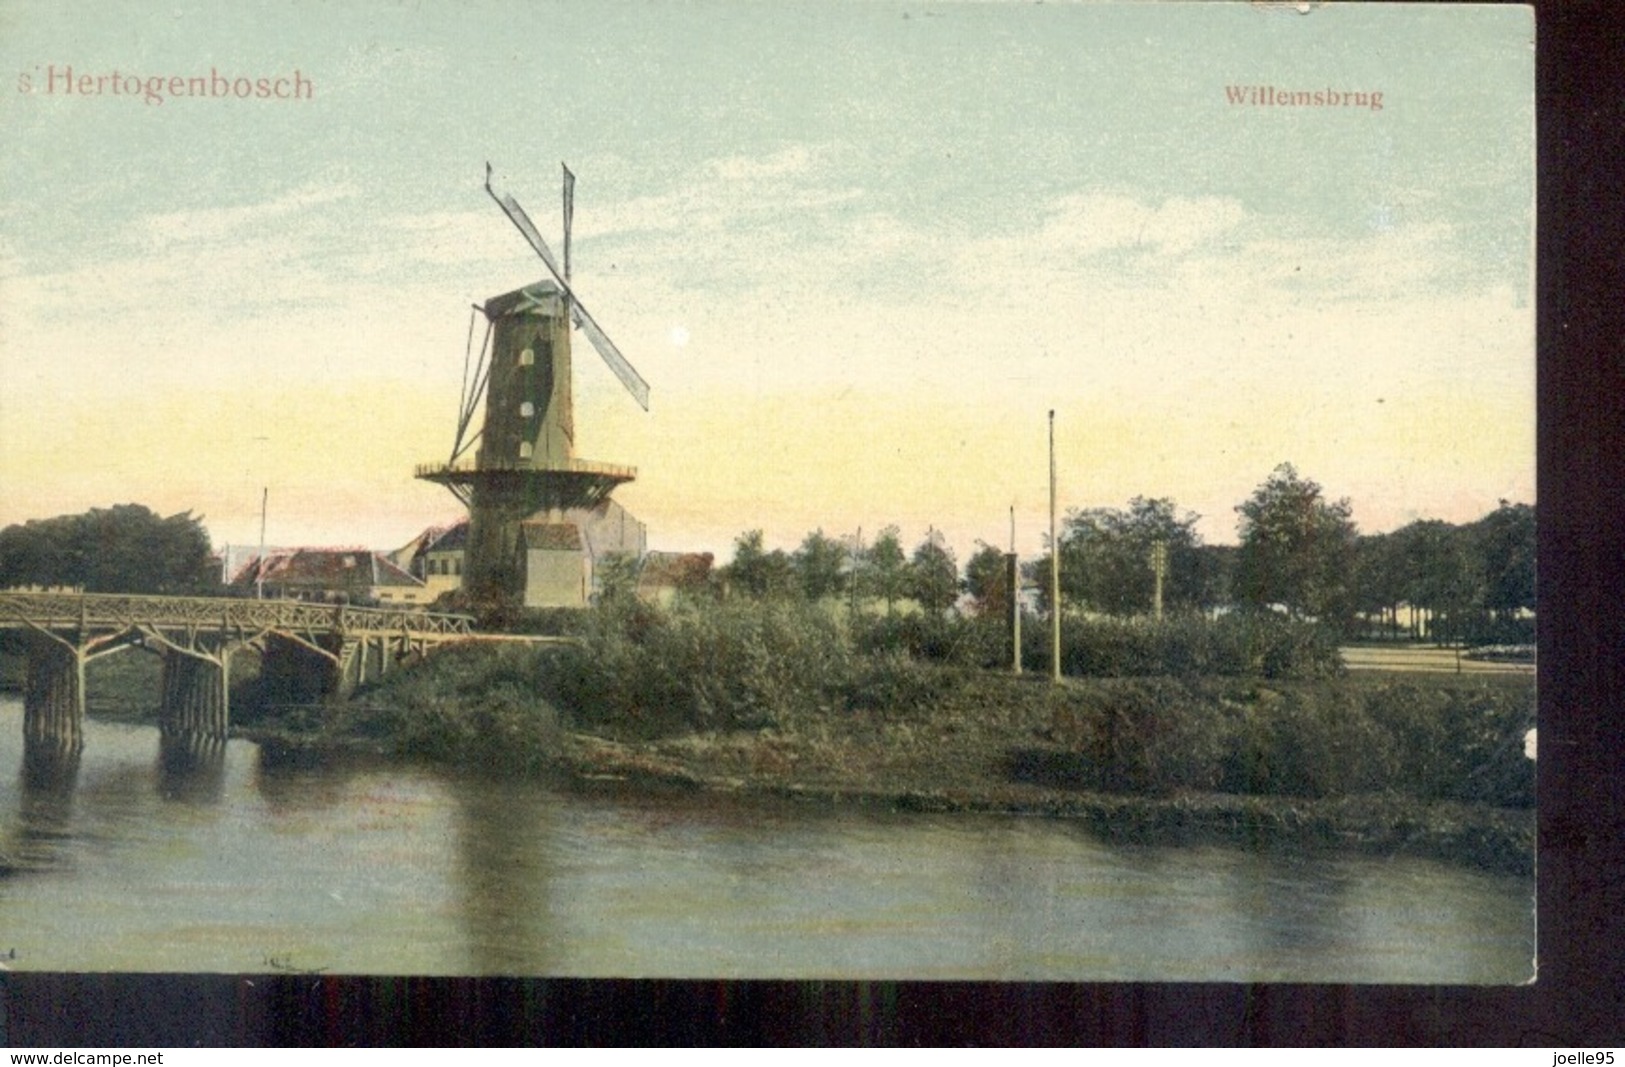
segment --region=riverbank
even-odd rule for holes
[[[539,665],[521,649],[479,651],[430,662],[344,705],[289,710],[242,731],[275,760],[316,759],[338,750],[523,776],[547,775],[579,790],[676,791],[913,811],[1019,814],[1080,820],[1106,836],[1167,842],[1210,840],[1429,856],[1493,870],[1528,874],[1534,861],[1533,765],[1522,755],[1523,722],[1533,723],[1533,681],[1526,677],[1383,676],[1287,680],[1231,678],[1047,679],[890,659],[871,664],[860,684],[819,704],[784,705],[746,725],[705,728],[673,726],[650,712],[593,720],[540,694]]]
[[[1106,838],[1161,843],[1223,842],[1264,847],[1335,848],[1380,854],[1424,856],[1506,873],[1532,874],[1534,855],[1534,811],[1442,801],[1427,803],[1388,794],[1366,794],[1336,798],[1283,798],[1192,792],[1163,796],[1101,793],[1019,780],[1030,768],[1006,768],[1015,778],[990,773],[947,785],[938,773],[903,774],[888,782],[840,780],[779,770],[741,774],[729,772],[741,766],[792,763],[793,752],[771,738],[727,737],[661,745],[631,745],[574,733],[565,737],[557,767],[575,788],[583,790],[682,790],[745,798],[756,797],[916,812],[1020,815],[1078,820]]]
[[[1379,854],[1422,856],[1512,874],[1532,874],[1535,855],[1534,810],[1445,801],[1425,802],[1391,794],[1363,794],[1334,798],[1246,796],[1209,792],[1183,792],[1168,796],[1114,794],[1044,783],[1066,777],[1067,754],[1027,750],[969,774],[953,777],[943,765],[907,766],[872,749],[862,753],[867,769],[854,771],[855,745],[847,748],[844,768],[837,771],[785,737],[753,732],[635,743],[564,731],[551,758],[527,771],[584,793],[694,793],[749,802],[756,799],[917,812],[1016,815],[1077,820],[1108,839],[1163,843],[1223,842],[1261,847],[1332,848]],[[369,761],[416,760],[377,738],[325,731],[261,726],[235,732],[260,744],[267,758],[278,763],[319,763],[335,758],[362,758]],[[948,764],[963,762],[963,753],[945,752]]]

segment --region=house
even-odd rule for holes
[[[240,594],[371,606],[424,605],[435,597],[426,584],[382,555],[367,548],[301,548],[267,551],[264,557],[252,560],[231,579],[230,588]]]
[[[635,591],[638,597],[648,603],[666,607],[681,593],[693,593],[705,588],[711,577],[714,561],[713,553],[682,553],[650,550],[644,557],[639,572]]]
[[[585,607],[596,587],[595,565],[609,555],[644,556],[647,536],[646,526],[615,501],[607,499],[595,507],[539,513],[520,524],[520,535],[524,543],[526,607]],[[467,519],[445,526],[430,527],[389,556],[394,563],[430,588],[432,598],[461,587],[469,541],[469,523]]]
[[[237,545],[224,545],[215,556],[221,563],[221,583],[226,586],[233,585],[237,577],[261,555],[270,555],[291,552],[291,548],[279,546]]]
[[[425,584],[432,599],[461,588],[464,558],[468,539],[469,523],[464,520],[449,525],[428,528],[406,545],[388,555],[391,562]]]

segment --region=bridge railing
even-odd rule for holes
[[[219,627],[252,629],[322,630],[346,633],[403,633],[431,635],[472,634],[474,621],[470,616],[394,608],[371,608],[293,600],[256,600],[216,597],[183,597],[88,593],[84,594],[0,591],[0,626],[77,624],[93,626],[130,626],[137,625]]]

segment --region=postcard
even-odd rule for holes
[[[859,0],[176,6],[2,1],[0,298],[0,965],[16,970],[611,977],[1524,984],[1535,978],[1534,12],[1520,6]]]

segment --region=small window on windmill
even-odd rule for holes
[[[520,406],[520,412],[522,417],[528,419],[534,416],[535,412],[534,404],[530,401],[523,401]]]
[[[519,446],[519,457],[522,459],[528,459],[532,457],[533,447],[530,442],[521,442]]]
[[[520,366],[530,366],[534,364],[534,350],[527,347],[521,351],[518,362]]]

